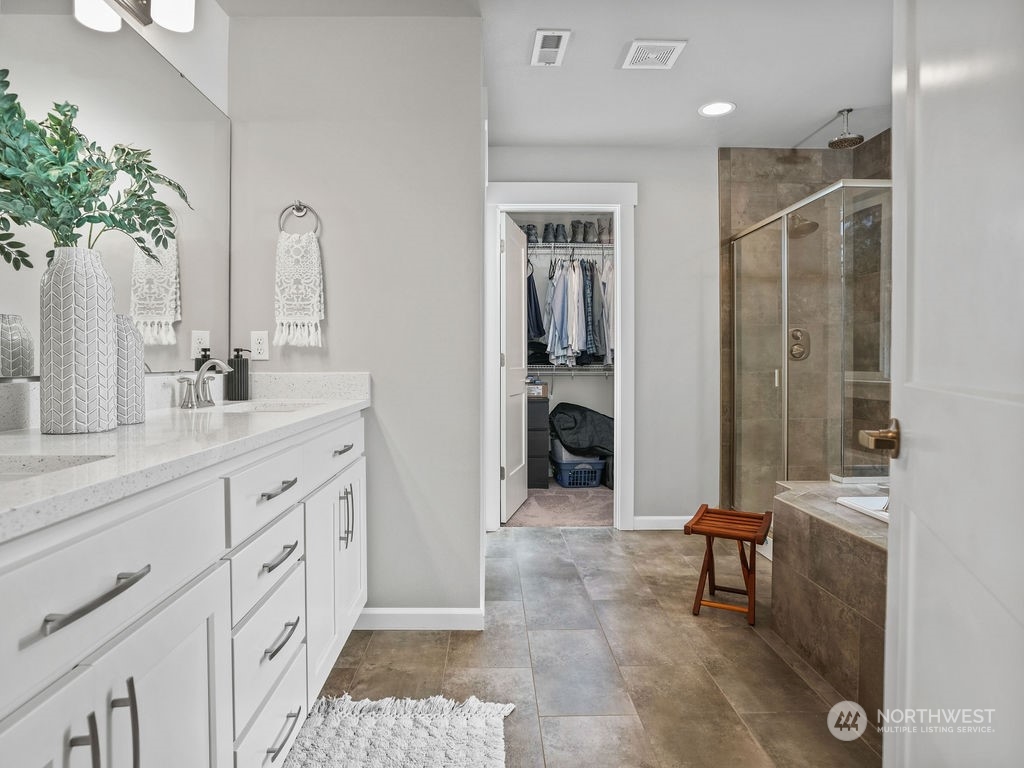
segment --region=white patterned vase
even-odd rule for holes
[[[45,434],[63,434],[108,431],[117,427],[116,391],[117,343],[114,316],[114,297],[112,284],[102,265],[98,251],[84,248],[58,247],[50,265],[43,274],[40,283],[41,320],[40,405],[40,429]]]
[[[145,421],[145,390],[144,345],[142,334],[128,315],[115,314],[115,322],[117,341],[117,379],[116,383],[117,413],[117,421],[119,425],[137,424]]]
[[[21,377],[34,375],[34,352],[32,336],[20,315],[8,314],[0,314],[0,377]]]

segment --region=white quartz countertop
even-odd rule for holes
[[[369,398],[262,402],[263,407],[283,406],[277,410],[261,410],[261,400],[244,401],[255,405],[230,404],[194,410],[167,409],[150,412],[143,424],[118,427],[110,432],[70,435],[42,435],[38,429],[0,430],[0,543],[20,537],[98,507],[262,447],[302,431],[368,408]]]

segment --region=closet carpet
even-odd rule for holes
[[[529,489],[527,500],[505,525],[509,527],[560,527],[613,526],[613,491],[605,486],[590,488],[564,488],[551,481],[549,489]]]

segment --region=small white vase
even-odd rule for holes
[[[117,408],[117,421],[119,425],[137,424],[145,421],[145,389],[144,346],[142,334],[128,315],[116,314],[115,319],[117,342],[117,377],[116,386]]]
[[[63,434],[106,431],[117,427],[116,389],[117,345],[114,317],[114,300],[112,284],[102,265],[98,251],[84,248],[58,247],[50,265],[43,273],[40,284],[41,329],[40,396],[40,429],[45,434]]]
[[[0,314],[0,377],[21,377],[34,375],[34,350],[32,336],[20,315],[8,314]]]

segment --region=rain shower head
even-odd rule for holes
[[[818,222],[806,218],[796,213],[791,213],[788,218],[788,233],[791,238],[797,239],[805,237],[816,231],[819,227]]]
[[[864,136],[859,134],[852,134],[849,132],[848,121],[849,113],[853,111],[852,108],[845,108],[836,113],[843,116],[843,130],[841,134],[828,142],[829,149],[846,149],[855,147],[864,142]]]

